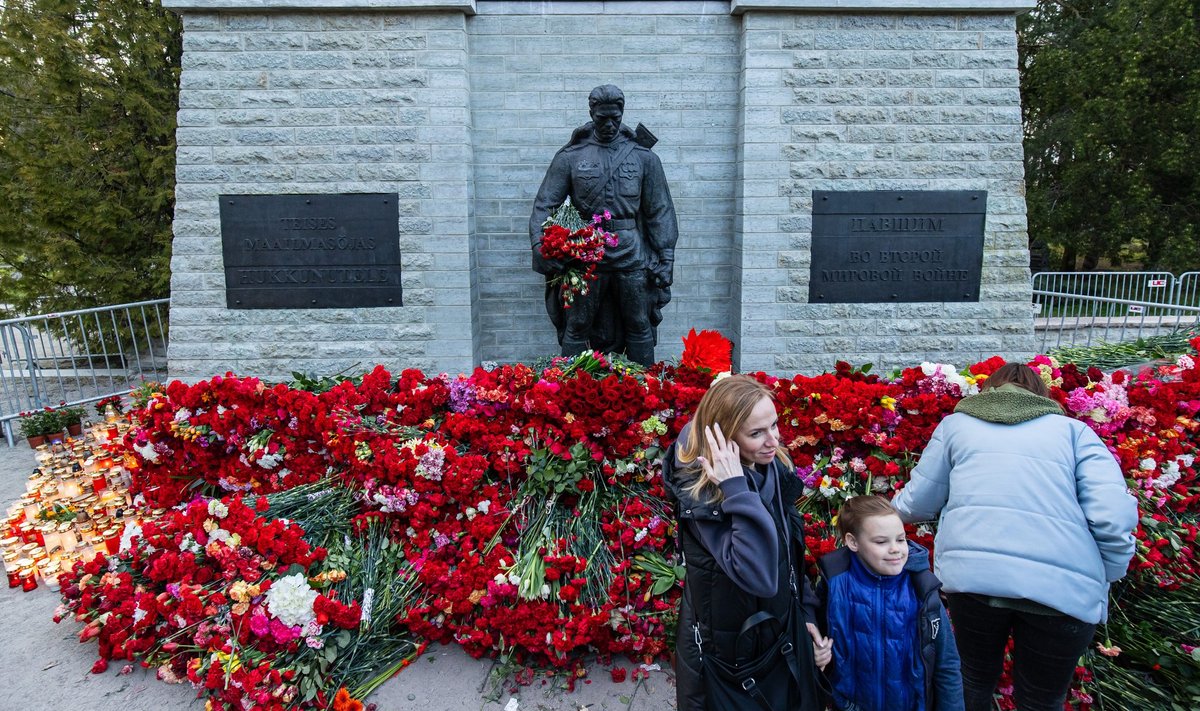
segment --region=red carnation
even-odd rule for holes
[[[681,366],[704,372],[717,373],[730,371],[732,367],[732,342],[717,331],[703,330],[698,333],[694,328],[683,338],[684,350],[681,359]]]

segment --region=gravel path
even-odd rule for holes
[[[160,711],[164,709],[203,710],[205,706],[188,684],[170,685],[156,680],[153,673],[135,665],[130,674],[120,675],[121,665],[113,663],[105,673],[91,675],[90,668],[97,657],[95,642],[78,643],[79,624],[69,619],[57,625],[51,620],[59,598],[43,586],[30,593],[0,585],[0,663],[7,692],[0,694],[2,708],[28,707],[72,711]],[[520,711],[656,711],[675,708],[673,675],[670,670],[652,671],[646,681],[613,684],[606,666],[593,665],[574,692],[564,692],[552,680],[519,688],[515,695],[506,688],[494,689],[488,678],[494,662],[472,659],[455,646],[433,646],[411,666],[383,685],[369,699],[381,711],[457,711],[468,709],[513,711],[512,700]],[[0,498],[5,506],[24,493],[25,480],[37,462],[23,441],[13,448],[0,446]]]

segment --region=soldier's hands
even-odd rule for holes
[[[673,264],[669,263],[661,263],[652,270],[652,281],[657,288],[665,288],[672,285],[672,278]]]
[[[565,271],[565,265],[559,260],[545,258],[540,254],[539,245],[534,245],[532,254],[533,258],[533,270],[538,273],[545,275],[552,275],[561,273]]]

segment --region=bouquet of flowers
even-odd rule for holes
[[[103,398],[93,403],[95,411],[99,417],[106,417],[108,407],[112,407],[114,412],[119,416],[122,411],[122,397],[119,395],[113,395]]]
[[[593,215],[591,223],[585,223],[570,201],[566,200],[545,222],[539,252],[544,259],[562,261],[566,267],[564,272],[552,279],[551,283],[560,286],[560,295],[563,308],[571,308],[577,296],[589,294],[590,282],[595,280],[596,265],[603,259],[606,247],[614,247],[618,244],[616,235],[602,229],[601,224],[611,219],[611,213],[607,210],[602,214]]]

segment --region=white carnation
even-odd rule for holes
[[[312,607],[318,595],[310,586],[302,574],[298,573],[278,579],[266,593],[268,612],[285,624],[290,626],[305,625],[316,618]]]
[[[142,529],[135,520],[126,523],[121,535],[119,549],[120,552],[126,552],[132,550],[133,546],[133,537],[142,537]]]
[[[158,454],[155,450],[153,444],[148,442],[143,445],[134,445],[133,449],[142,456],[145,461],[152,463],[158,463]]]

